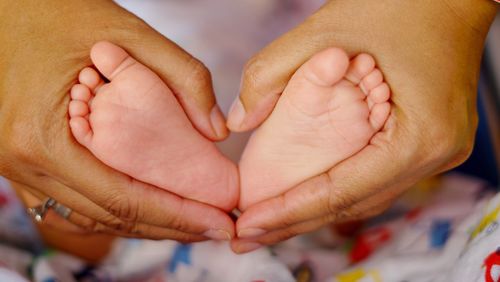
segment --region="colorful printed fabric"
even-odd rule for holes
[[[126,239],[117,240],[110,254],[99,266],[91,267],[79,259],[63,253],[44,249],[22,206],[4,181],[0,184],[0,281],[37,281],[41,282],[60,281],[146,281],[183,281],[223,282],[228,281],[268,282],[309,281],[359,282],[404,281],[412,282],[429,281],[500,281],[500,194],[495,196],[480,181],[456,175],[450,175],[412,190],[389,211],[368,223],[355,236],[343,237],[328,228],[289,240],[270,249],[263,249],[242,256],[232,253],[227,243],[207,242],[185,245],[170,241],[157,241]]]

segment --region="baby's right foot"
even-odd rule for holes
[[[374,59],[366,54],[362,54],[350,61],[344,50],[332,48],[317,54],[302,66],[298,70],[291,79],[270,116],[252,136],[244,152],[240,162],[241,194],[239,207],[243,210],[255,203],[281,194],[299,183],[324,172],[356,153],[368,144],[373,135],[382,128],[390,112],[389,98],[390,94],[388,85],[384,83],[381,71],[375,67]]]
[[[109,42],[96,43],[91,52],[92,61],[101,74],[91,68],[86,68],[79,74],[79,82],[71,90],[71,101],[69,106],[70,124],[72,132],[77,141],[88,149],[98,158],[106,164],[137,179],[175,193],[183,197],[210,204],[225,210],[230,210],[235,207],[238,197],[238,175],[236,166],[222,155],[212,142],[202,136],[191,124],[171,90],[154,72],[131,57],[121,48]],[[103,80],[99,74],[107,78],[109,82]]]

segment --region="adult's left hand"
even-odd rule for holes
[[[75,83],[81,69],[92,65],[89,55],[91,47],[99,41],[107,40],[119,45],[139,61],[155,71],[173,91],[195,128],[206,137],[212,140],[223,140],[227,134],[222,115],[216,106],[210,73],[204,65],[177,45],[160,34],[140,19],[111,1],[95,0],[48,0],[44,1],[18,0],[14,1],[0,0],[0,100],[0,175],[18,183],[41,202],[50,197],[73,211],[66,220],[85,230],[123,236],[156,239],[166,239],[189,242],[211,239],[228,239],[234,235],[234,221],[223,211],[210,205],[183,198],[157,187],[138,181],[103,164],[85,148],[76,142],[71,133],[68,118],[69,91]],[[51,216],[52,209],[43,221],[59,225],[55,216]]]

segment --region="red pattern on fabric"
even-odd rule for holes
[[[496,251],[489,255],[484,261],[484,266],[486,267],[485,274],[485,282],[500,282],[500,280],[498,280],[494,281],[491,275],[491,272],[494,265],[500,266],[500,246]]]

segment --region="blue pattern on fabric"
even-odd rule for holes
[[[190,244],[179,244],[175,249],[171,260],[169,266],[169,272],[174,273],[176,271],[178,264],[183,263],[187,265],[191,265],[191,261],[190,254],[191,256],[192,245]]]

